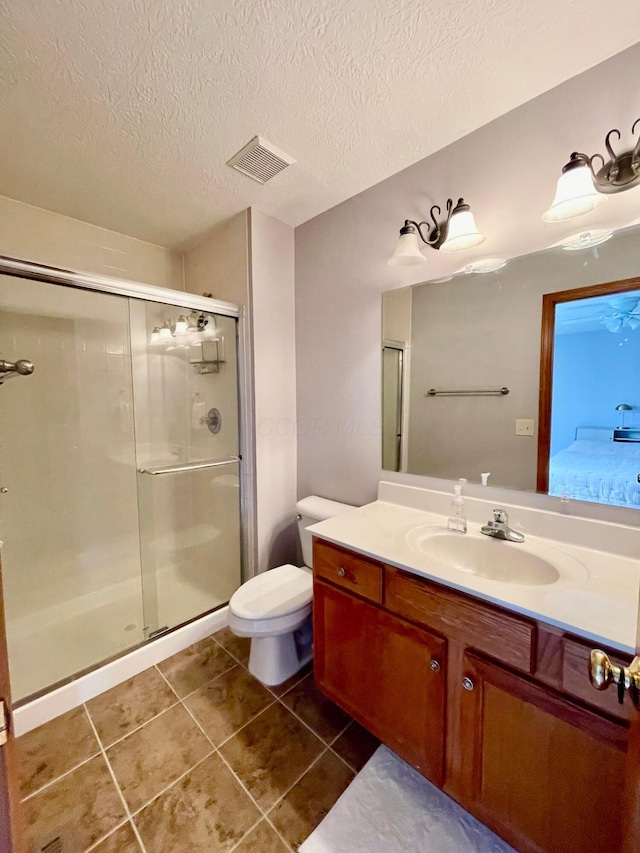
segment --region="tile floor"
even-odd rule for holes
[[[19,739],[22,804],[28,853],[86,853],[195,853],[199,852],[280,853],[295,851],[319,823],[378,746],[374,738],[316,690],[309,667],[278,688],[266,689],[246,669],[250,644],[225,629]]]

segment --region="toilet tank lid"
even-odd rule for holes
[[[355,508],[354,506],[316,496],[310,496],[300,500],[296,504],[296,511],[301,515],[318,521],[322,521],[345,513]]]

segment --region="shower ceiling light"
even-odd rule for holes
[[[446,205],[446,218],[440,222],[435,218],[434,211],[440,216],[442,211],[438,205],[432,205],[430,212],[433,225],[423,221],[405,220],[394,253],[388,261],[389,266],[404,266],[420,264],[427,261],[421,251],[418,236],[428,246],[446,253],[469,249],[485,241],[485,237],[477,229],[470,207],[461,197],[454,208],[452,199],[448,198]],[[421,227],[425,225],[426,237]]]
[[[564,221],[587,213],[603,204],[606,200],[606,195],[625,191],[634,187],[640,185],[640,138],[633,149],[629,148],[616,155],[609,140],[615,134],[620,141],[622,135],[618,129],[611,129],[605,138],[605,145],[609,158],[606,162],[601,154],[596,154],[591,157],[583,153],[573,152],[568,163],[563,167],[561,176],[558,181],[555,197],[551,206],[542,217],[545,222]],[[636,119],[630,132],[635,135],[636,127],[640,125],[640,119]],[[596,172],[594,165],[594,160],[601,160],[602,167]]]

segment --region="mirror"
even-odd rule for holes
[[[452,280],[426,283],[383,293],[383,460],[385,469],[454,480],[464,476],[471,482],[480,482],[482,472],[490,473],[489,485],[547,492],[547,484],[539,472],[538,445],[541,439],[553,456],[573,442],[591,440],[575,430],[589,427],[610,430],[612,447],[614,429],[623,426],[640,429],[640,383],[633,385],[631,370],[625,388],[619,387],[621,350],[637,366],[631,339],[640,332],[627,324],[614,356],[603,362],[606,346],[592,365],[561,379],[570,390],[575,423],[568,427],[571,441],[550,447],[551,396],[540,401],[541,369],[552,370],[553,361],[541,365],[542,310],[545,297],[575,291],[575,299],[548,301],[552,306],[573,305],[573,311],[593,313],[591,333],[612,339],[620,337],[600,321],[600,314],[616,306],[592,305],[585,288],[634,278],[639,273],[638,228],[627,228],[597,247],[573,251],[556,248],[513,259],[501,270],[491,273],[453,276]],[[596,373],[599,388],[611,388],[617,395],[613,405],[604,397],[600,408],[589,407]],[[573,488],[570,497],[626,506],[639,504],[609,500],[605,489],[600,497]],[[559,383],[552,402],[560,413],[563,394]],[[403,356],[391,371],[388,363],[393,348]],[[548,407],[548,423],[540,414],[541,403]],[[563,323],[557,326],[563,339],[568,339]],[[605,300],[618,298],[610,292],[599,294]],[[632,409],[615,410],[622,402]]]

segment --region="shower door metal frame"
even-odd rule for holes
[[[46,282],[57,285],[76,288],[203,311],[237,319],[238,345],[238,381],[240,469],[240,530],[241,552],[241,579],[245,580],[253,574],[257,558],[257,526],[255,493],[256,485],[255,446],[252,431],[244,426],[253,423],[253,412],[250,323],[246,309],[231,303],[182,291],[112,277],[81,272],[43,265],[7,256],[0,255],[0,274]]]

